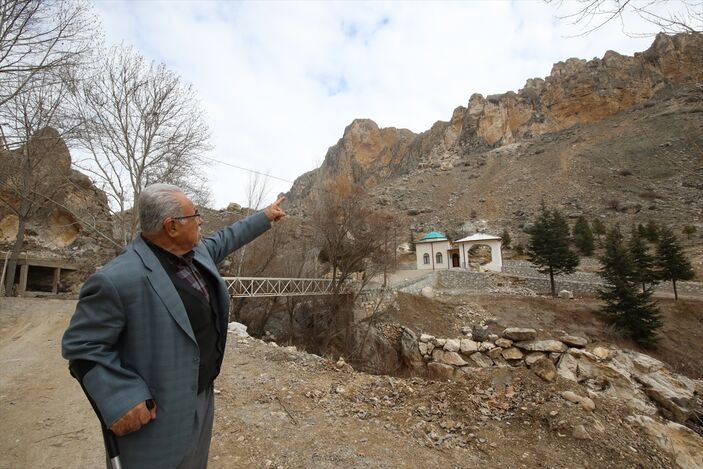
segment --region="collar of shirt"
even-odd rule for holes
[[[156,250],[163,255],[166,260],[175,267],[187,266],[193,268],[194,251],[192,250],[186,253],[182,256],[179,256],[164,249],[150,241],[142,236],[142,238],[152,249]]]

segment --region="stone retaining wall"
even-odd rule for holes
[[[461,269],[451,270],[440,270],[432,272],[422,278],[409,280],[396,286],[397,290],[418,295],[424,287],[428,286],[443,290],[450,294],[460,294],[465,291],[496,292],[509,293],[517,288],[516,293],[524,293],[550,294],[551,290],[549,279],[546,274],[540,274],[530,263],[522,261],[509,261],[504,267],[503,273],[479,272],[472,272]],[[560,275],[555,277],[555,284],[557,291],[568,290],[577,295],[595,296],[604,285],[600,276],[596,274],[583,272],[577,272],[570,275]],[[697,282],[676,282],[679,295],[703,297],[703,283]],[[655,292],[673,294],[672,282],[665,282],[655,286]]]
[[[561,275],[555,276],[556,290],[566,289],[574,293],[594,295],[605,285],[601,278],[598,274],[585,272],[576,272],[569,275]],[[550,293],[550,286],[548,276],[537,271],[533,264],[525,261],[505,261],[503,266],[502,273],[518,276],[527,280],[527,286],[540,293]],[[678,293],[682,295],[703,296],[703,282],[677,282]],[[655,286],[655,292],[673,293],[671,282],[664,282]],[[594,260],[588,264],[594,266],[599,265]]]
[[[451,339],[445,339],[423,334],[418,339],[411,331],[404,329],[402,343],[417,345],[412,354],[406,354],[406,359],[416,370],[422,370],[434,379],[454,379],[464,374],[470,374],[477,368],[504,367],[529,367],[538,376],[549,383],[559,378],[579,383],[585,386],[592,397],[600,396],[621,398],[631,407],[641,413],[652,414],[659,412],[667,418],[682,423],[699,418],[703,380],[696,381],[668,371],[663,363],[645,354],[609,347],[587,347],[589,341],[582,337],[564,335],[559,340],[549,339],[538,340],[536,330],[526,328],[507,328],[500,335],[488,334],[486,326],[476,326],[466,337]],[[592,399],[572,394],[564,397],[590,411],[596,407]]]

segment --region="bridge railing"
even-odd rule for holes
[[[273,278],[251,277],[223,277],[231,297],[264,297],[287,296],[307,296],[330,295],[334,293],[333,284],[333,279],[299,278]],[[347,293],[345,285],[340,290],[341,293]]]

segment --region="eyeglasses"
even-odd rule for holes
[[[187,216],[171,217],[172,219],[177,220],[181,220],[193,218],[202,218],[201,214],[196,210],[196,212],[192,215]]]

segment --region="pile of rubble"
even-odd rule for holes
[[[663,363],[645,354],[613,348],[599,347],[587,348],[588,340],[582,337],[566,335],[558,339],[537,339],[537,331],[529,328],[505,328],[500,335],[487,333],[486,326],[473,328],[468,338],[439,338],[426,334],[420,336],[415,353],[415,360],[406,360],[418,371],[423,371],[435,379],[452,379],[464,374],[473,374],[476,368],[501,367],[528,367],[543,380],[551,382],[560,377],[583,385],[591,396],[613,397],[625,401],[629,407],[646,415],[652,415],[658,412],[670,420],[681,423],[699,419],[703,413],[703,381],[691,379],[668,371]],[[586,408],[594,404],[589,398],[564,398],[579,403]],[[411,331],[404,328],[406,352],[412,342]]]

